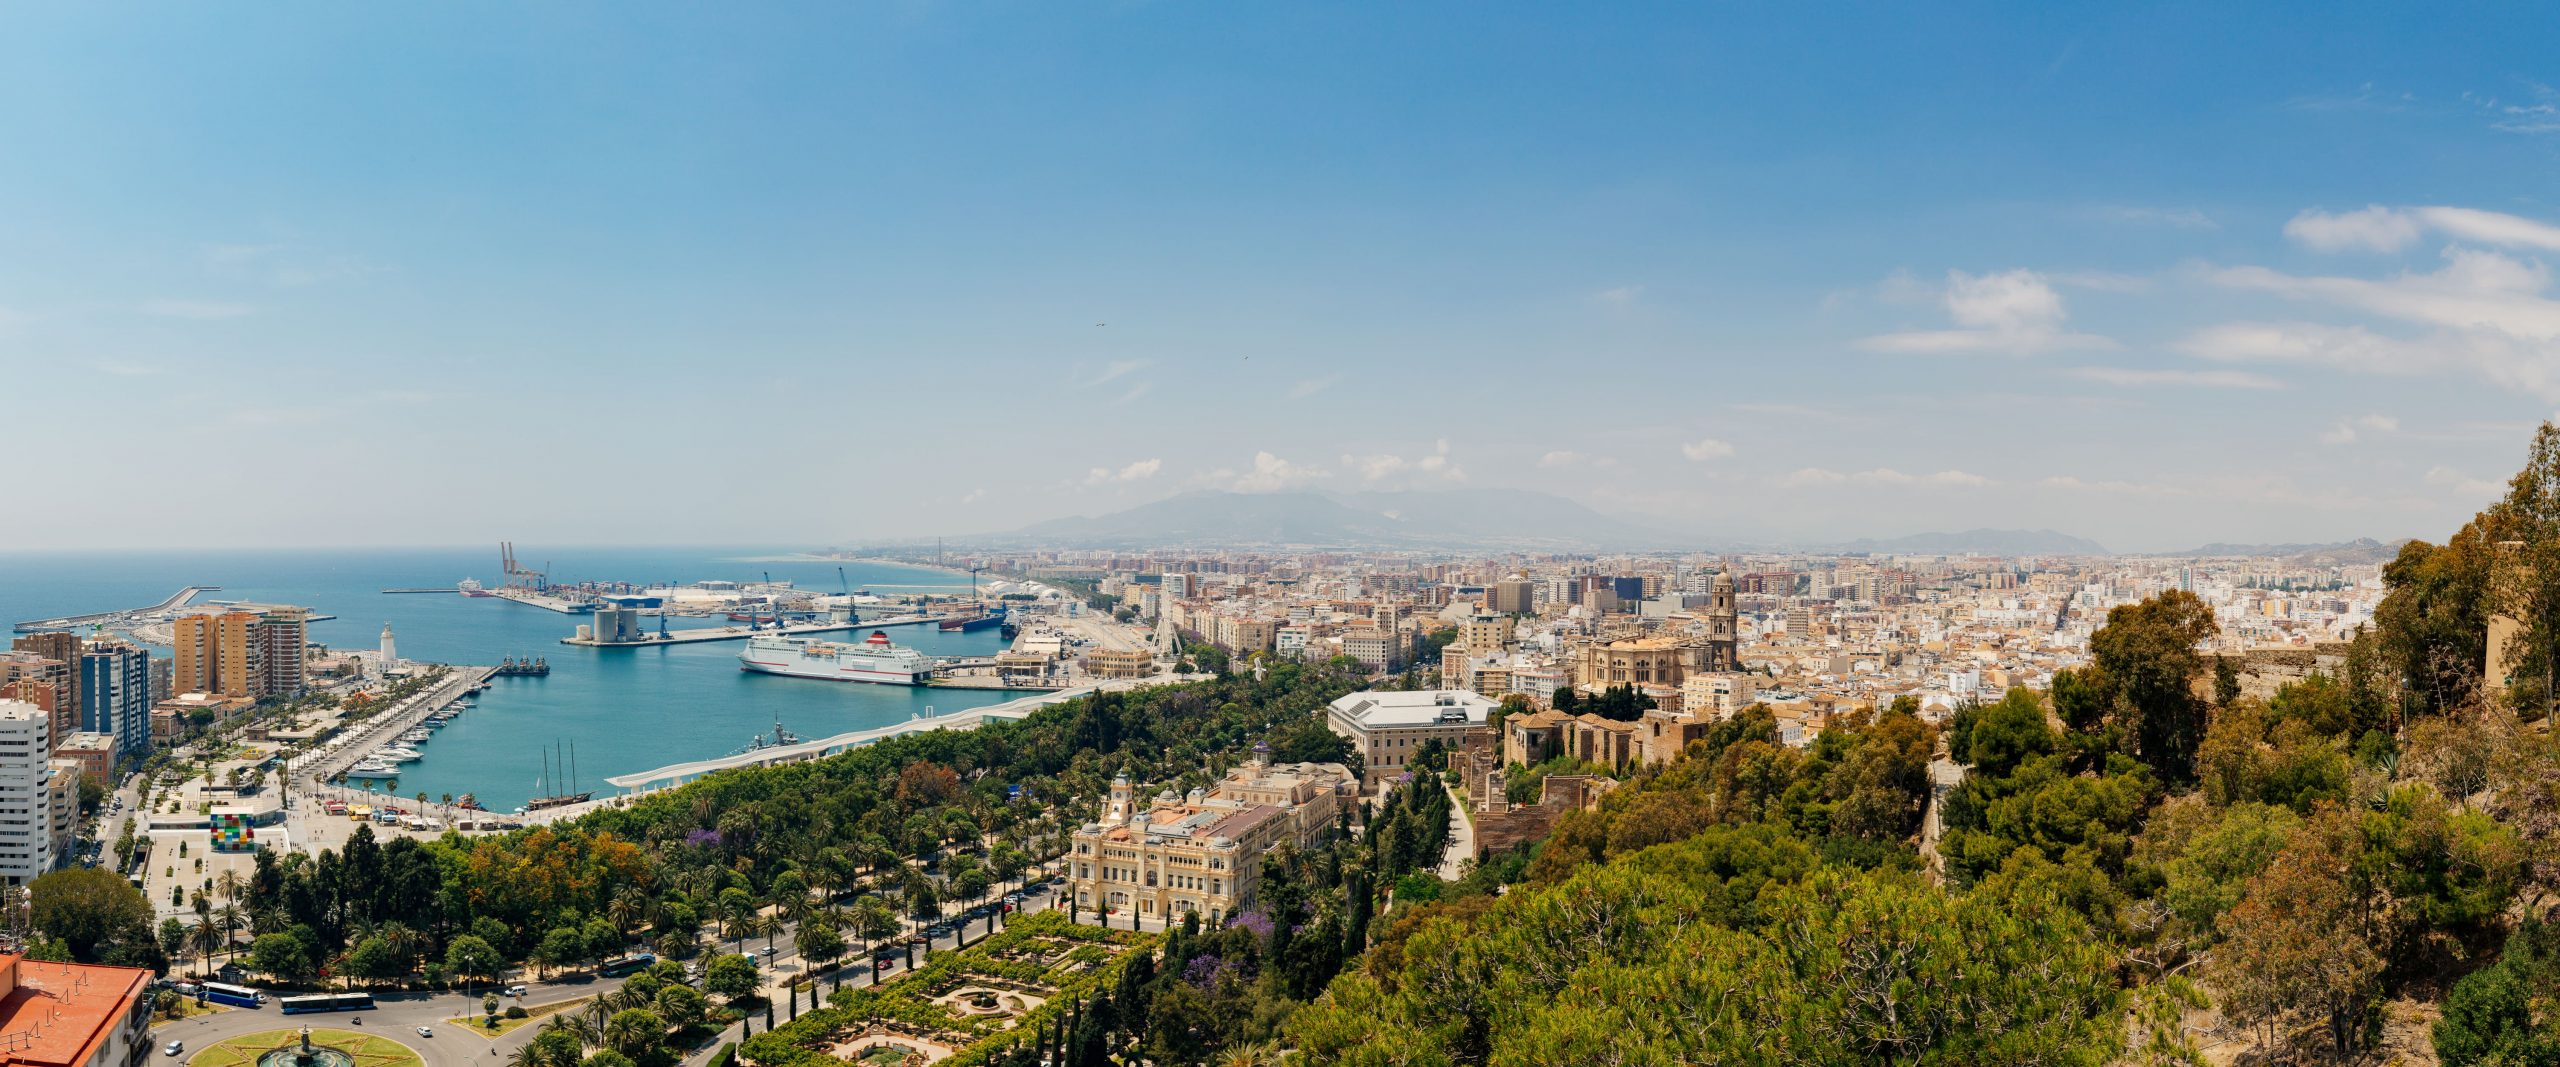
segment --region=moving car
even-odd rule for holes
[[[184,1050],[184,1045],[183,1041],[170,1041],[164,1050],[164,1054],[171,1056],[177,1056],[182,1054]]]
[[[417,1026],[416,1031],[419,1036],[423,1038],[432,1038],[433,1032],[431,1026]]]

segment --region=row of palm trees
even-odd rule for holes
[[[558,1012],[543,1023],[544,1031],[564,1033],[576,1040],[578,1052],[574,1055],[557,1045],[531,1041],[511,1053],[507,1067],[577,1067],[583,1060],[586,1048],[608,1049],[635,1060],[666,1038],[665,1021],[652,1010],[655,1003],[649,990],[640,983],[629,983],[595,997],[578,1010]]]

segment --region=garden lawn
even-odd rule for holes
[[[421,1057],[405,1045],[387,1038],[335,1029],[314,1029],[311,1036],[314,1044],[338,1049],[352,1055],[357,1067],[422,1067]],[[275,1049],[299,1044],[299,1029],[280,1029],[245,1035],[221,1041],[195,1054],[188,1062],[188,1067],[254,1067],[260,1055]]]
[[[485,1016],[476,1013],[470,1016],[450,1018],[444,1021],[448,1024],[463,1029],[473,1034],[493,1039],[554,1014],[577,1009],[593,998],[586,997],[526,1007],[525,1018],[507,1018],[502,1012],[494,1029],[483,1026]]]

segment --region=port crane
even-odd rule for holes
[[[532,569],[521,565],[516,556],[511,542],[501,542],[502,569],[504,576],[503,584],[512,587],[540,590],[547,588],[545,571]]]

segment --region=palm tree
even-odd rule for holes
[[[218,927],[208,922],[200,921],[190,929],[190,938],[192,946],[203,961],[204,969],[210,974],[212,956],[223,948],[227,939],[220,934]]]
[[[597,997],[589,1001],[578,1014],[582,1021],[592,1028],[592,1034],[601,1035],[603,1026],[618,1009],[603,997]],[[601,1044],[601,1040],[590,1040],[590,1044]]]
[[[518,1047],[511,1053],[506,1067],[546,1067],[544,1062],[545,1052],[542,1046],[529,1042]]]
[[[649,898],[634,886],[619,893],[607,904],[606,917],[626,938],[637,928],[649,909]]]
[[[775,938],[785,927],[785,922],[781,916],[773,914],[759,914],[751,920],[754,933],[759,933],[767,938],[767,959],[773,955],[775,947]]]
[[[213,916],[223,933],[223,941],[227,955],[236,955],[237,949],[236,934],[248,925],[247,916],[237,903],[225,903]]]
[[[1269,1067],[1280,1062],[1278,1048],[1270,1042],[1255,1042],[1236,1046],[1230,1049],[1217,1061],[1218,1067]]]
[[[246,881],[235,868],[227,868],[216,877],[216,888],[221,897],[227,902],[236,902],[246,891]]]
[[[601,1024],[597,1018],[591,1017],[595,1006],[592,1001],[588,1009],[576,1012],[562,1012],[554,1015],[545,1028],[560,1030],[569,1034],[583,1046],[599,1043]]]
[[[663,1028],[649,1024],[655,1017],[653,1013],[635,1010],[618,1014],[608,1022],[603,1032],[605,1045],[626,1056],[637,1058],[664,1037]]]

